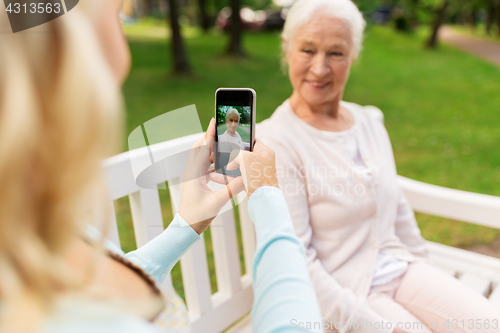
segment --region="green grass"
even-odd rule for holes
[[[500,196],[500,78],[500,68],[446,45],[442,45],[437,51],[423,50],[424,33],[399,34],[388,28],[375,26],[367,32],[362,55],[352,69],[343,99],[365,105],[377,105],[384,113],[386,126],[391,138],[399,174],[414,179],[451,188]],[[214,91],[220,87],[251,87],[257,91],[257,122],[266,119],[293,92],[288,79],[280,70],[280,36],[276,33],[245,34],[244,45],[250,56],[243,60],[236,60],[222,55],[227,43],[226,37],[216,33],[203,35],[191,28],[186,41],[194,75],[189,77],[175,77],[170,74],[170,56],[168,40],[143,26],[127,28],[133,57],[133,68],[123,90],[127,107],[127,134],[142,123],[163,113],[195,103],[204,129],[214,113]],[[480,244],[491,244],[500,237],[500,231],[418,214],[419,225],[425,238],[446,244],[465,248]],[[123,233],[123,247],[127,250],[134,249],[133,235],[124,231],[131,228],[130,214],[125,212],[119,217],[120,229]],[[163,205],[165,224],[172,218],[168,191],[159,191]],[[177,266],[173,272],[174,280],[179,277],[180,271]],[[118,205],[121,213],[127,204],[125,200]],[[210,238],[206,238],[207,250],[211,248]],[[213,262],[208,261],[213,276]],[[153,25],[149,29],[159,28]]]

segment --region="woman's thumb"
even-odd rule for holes
[[[215,192],[215,194],[217,198],[217,202],[221,204],[221,206],[224,206],[228,201],[241,192],[245,190],[244,182],[243,181],[243,177],[240,176],[230,181],[226,186],[219,190]]]

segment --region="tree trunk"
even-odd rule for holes
[[[489,0],[488,3],[486,18],[485,26],[486,32],[489,36],[491,33],[491,28],[494,21],[495,15],[495,1],[493,0]]]
[[[418,25],[419,23],[418,17],[418,13],[417,15],[419,4],[419,0],[412,0],[411,3],[410,26],[413,31]]]
[[[472,6],[470,10],[469,21],[470,28],[474,31],[475,31],[477,24],[477,8],[474,6]]]
[[[437,46],[438,34],[440,28],[444,22],[446,15],[446,11],[449,4],[449,0],[444,0],[441,6],[438,8],[436,17],[432,24],[432,33],[428,41],[427,42],[427,47],[430,48],[436,48]]]
[[[142,0],[142,16],[146,16],[149,15],[150,5],[151,5],[150,0]]]
[[[231,19],[230,42],[227,51],[228,54],[238,56],[244,56],[245,52],[243,51],[242,42],[242,24],[240,15],[240,11],[241,7],[240,0],[231,0],[231,6],[232,12]]]
[[[207,32],[210,27],[210,23],[209,18],[207,14],[206,5],[206,0],[198,0],[199,8],[199,16],[201,27],[205,33]]]
[[[497,0],[496,9],[496,21],[497,25],[498,35],[500,38],[500,0]]]
[[[177,0],[169,0],[170,14],[170,22],[172,35],[171,36],[171,42],[173,61],[173,72],[176,74],[181,74],[190,73],[191,71],[180,30],[180,26],[178,20],[179,13],[178,10]]]

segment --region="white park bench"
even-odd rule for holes
[[[234,213],[230,205],[226,206],[230,210],[218,216],[211,226],[212,243],[218,291],[212,295],[204,239],[195,244],[181,259],[182,281],[193,333],[217,333],[225,330],[232,333],[252,333],[249,315],[253,300],[251,281],[251,265],[255,247],[255,236],[252,223],[247,212],[246,199],[240,195],[238,208],[241,227],[246,274],[241,273]],[[158,189],[141,189],[136,183],[131,164],[131,159],[143,161],[151,156],[170,156],[181,151],[187,151],[190,147],[203,133],[199,133],[150,146],[148,150],[136,150],[131,153],[127,152],[107,159],[104,163],[105,175],[112,201],[129,195],[135,236],[139,248],[164,230]],[[500,197],[472,193],[445,188],[420,182],[399,176],[399,182],[414,210],[423,213],[500,229]],[[431,242],[428,242],[430,258],[437,266],[488,298],[491,302],[500,307],[500,259],[495,258]],[[180,197],[179,186],[183,170],[179,168],[166,173],[158,169],[152,179],[159,184],[164,182],[168,182],[173,211]],[[113,202],[108,202],[105,208],[112,212],[111,227],[108,238],[120,246]],[[170,275],[162,287],[166,290],[173,287]],[[369,111],[378,118],[383,119],[381,111],[375,108]]]

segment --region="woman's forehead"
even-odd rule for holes
[[[307,23],[298,29],[295,35],[294,41],[303,44],[320,44],[326,46],[347,46],[352,44],[352,36],[349,24],[342,19],[329,17],[324,15],[316,15]]]
[[[233,114],[229,115],[228,119],[233,119],[234,118],[238,119],[238,116],[236,114]]]

